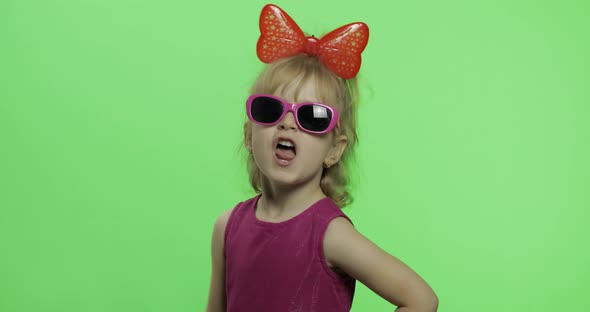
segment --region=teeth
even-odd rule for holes
[[[280,140],[279,139],[278,144],[280,144],[284,146],[292,147],[294,146],[292,142],[285,140]]]

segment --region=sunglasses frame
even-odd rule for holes
[[[246,106],[248,118],[253,122],[260,125],[269,126],[275,125],[281,121],[288,112],[292,112],[295,120],[299,129],[305,132],[313,134],[324,134],[328,133],[334,129],[338,123],[339,114],[337,110],[329,105],[317,102],[313,102],[291,103],[277,96],[269,94],[251,94],[246,101]],[[300,107],[307,105],[315,105],[323,107],[327,109],[332,113],[332,117],[328,126],[324,131],[314,131],[306,129],[301,126],[297,113]],[[275,100],[282,104],[283,110],[282,114],[275,122],[267,123],[256,121],[251,114],[252,104],[255,99],[260,97],[267,97]]]

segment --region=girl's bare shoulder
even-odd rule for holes
[[[235,208],[231,208],[224,211],[218,216],[215,222],[214,227],[214,231],[222,236],[225,231],[227,224],[232,212]]]

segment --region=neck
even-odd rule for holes
[[[309,183],[298,186],[284,186],[274,185],[271,183],[265,183],[266,187],[263,186],[262,194],[258,206],[266,214],[271,217],[276,217],[284,215],[288,215],[299,212],[326,196],[320,188],[318,178],[317,183]]]

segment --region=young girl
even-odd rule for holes
[[[319,39],[306,36],[286,13],[274,5],[267,5],[263,9],[260,19],[261,36],[257,48],[259,59],[269,64],[257,79],[246,102],[247,121],[244,126],[244,142],[249,155],[250,182],[258,195],[238,204],[221,215],[215,222],[212,243],[212,274],[207,312],[294,311],[350,311],[357,279],[380,296],[398,307],[397,312],[436,311],[438,304],[437,297],[425,281],[399,260],[380,249],[356,230],[351,221],[340,209],[350,203],[345,166],[356,142],[355,118],[357,95],[356,75],[360,66],[360,55],[368,41],[368,28],[363,22],[346,25]]]

